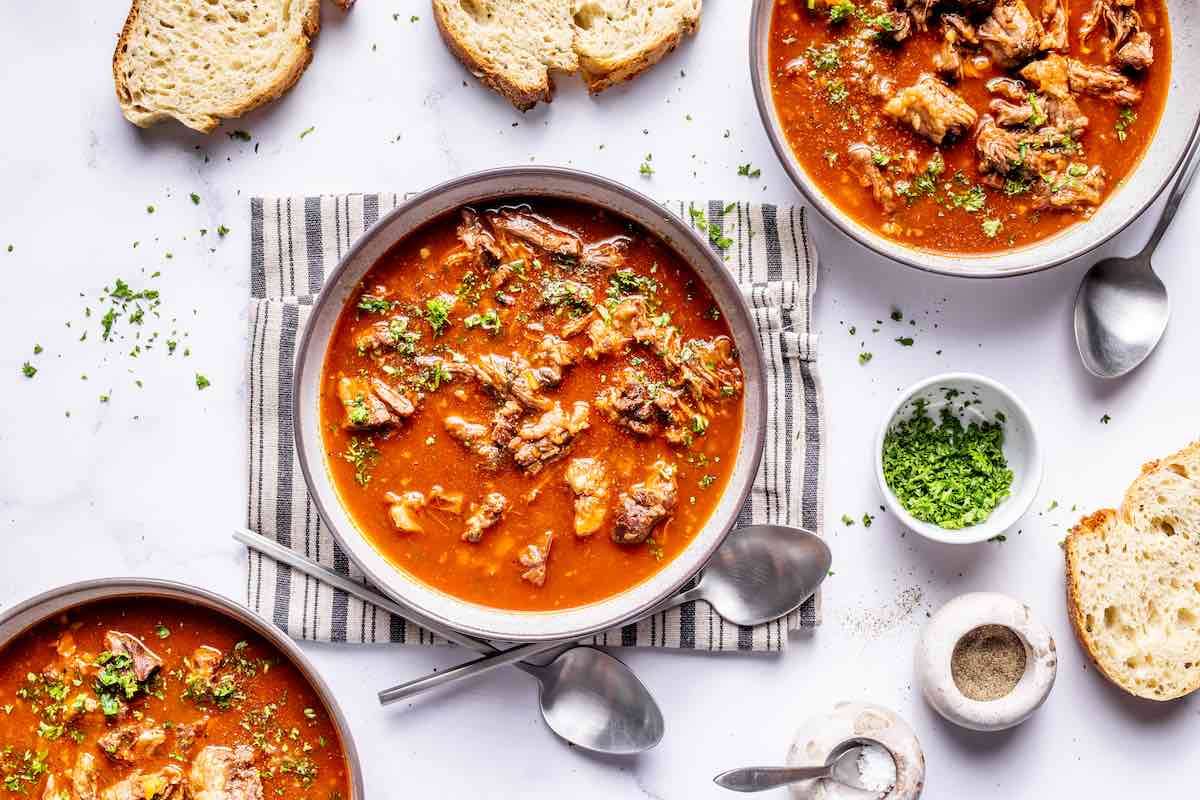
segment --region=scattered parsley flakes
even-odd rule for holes
[[[875,518],[874,516],[868,513],[864,513],[862,517],[862,523],[865,528],[870,528]]]
[[[191,201],[194,205],[200,205],[200,197],[197,193],[193,192],[189,194]]]
[[[310,126],[300,133],[298,138],[302,140],[308,135],[315,131],[315,126]]]
[[[852,527],[855,523],[854,519],[847,514],[843,514],[841,518],[842,523],[847,527]]]
[[[22,366],[21,370],[23,375],[27,378],[33,378],[36,374],[38,370],[30,362],[26,361]]]
[[[163,639],[169,638],[171,634],[170,630],[160,622],[157,625],[155,629],[155,633],[158,638]]]
[[[994,218],[986,218],[981,223],[981,227],[985,235],[990,238],[995,238],[1001,230],[1002,226],[1001,220]]]
[[[217,227],[217,232],[220,237],[225,237],[231,230],[222,224]]]
[[[203,390],[209,387],[211,384],[207,377],[200,373],[195,373],[195,383],[198,390]]]
[[[655,171],[649,162],[652,160],[652,153],[647,153],[644,160],[639,167],[639,174],[644,177],[649,177],[653,175]]]
[[[439,296],[428,299],[426,303],[425,318],[434,330],[435,336],[440,336],[450,323],[449,313],[453,304],[453,300]]]
[[[753,168],[751,163],[748,163],[738,166],[737,171],[737,175],[755,179],[761,176],[761,169]]]
[[[226,134],[232,139],[239,140],[244,142],[248,142],[252,140],[252,137],[250,133],[244,130],[235,130]]]
[[[155,206],[153,205],[147,205],[146,208],[147,214],[151,214],[155,213]]]
[[[914,339],[911,337],[898,337],[894,340],[902,346],[907,347],[911,347],[914,343]]]
[[[35,344],[32,352],[36,355],[40,354],[44,351],[40,344]]]
[[[1102,424],[1109,424],[1112,418],[1109,414],[1105,413],[1100,420]]]
[[[858,361],[860,365],[865,365],[873,359],[873,353],[864,351],[858,354]]]

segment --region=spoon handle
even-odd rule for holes
[[[718,775],[713,779],[716,784],[730,790],[740,792],[757,792],[775,788],[799,781],[827,777],[831,775],[832,769],[828,766],[815,766],[813,767],[748,767],[731,770]]]
[[[447,640],[481,653],[491,653],[499,650],[488,642],[463,634],[402,606],[364,586],[324,567],[275,542],[245,529],[235,529],[233,535],[235,540],[280,562],[327,583],[332,586],[375,606],[407,619],[441,636]]]
[[[1156,247],[1172,221],[1196,173],[1197,167],[1200,163],[1196,158],[1197,150],[1200,145],[1200,126],[1193,132],[1188,148],[1187,154],[1178,174],[1158,223],[1155,229],[1140,255],[1148,257]]]
[[[487,653],[481,657],[449,669],[414,679],[380,691],[378,697],[381,704],[385,705],[406,699],[442,685],[478,676],[497,668],[512,664],[532,674],[541,668],[519,662],[553,651],[567,649],[576,645],[575,640],[551,640],[519,645],[506,649]],[[659,613],[688,599],[685,593],[670,598],[654,608],[649,614]]]

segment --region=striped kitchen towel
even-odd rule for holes
[[[305,487],[294,448],[291,377],[300,330],[326,276],[358,237],[403,198],[393,194],[252,199],[251,203],[251,306],[249,316],[249,476],[247,526],[341,573],[364,580],[319,517]],[[813,330],[813,297],[819,268],[803,208],[713,201],[694,205],[675,202],[666,205],[692,224],[719,226],[722,251],[750,304],[767,360],[768,430],[762,466],[740,518],[741,523],[779,523],[820,531],[822,525],[823,413],[820,384],[815,369],[817,335]],[[350,643],[436,644],[441,641],[425,630],[252,551],[248,554],[247,605],[295,638]],[[594,637],[599,645],[644,646],[721,651],[777,651],[786,647],[790,632],[820,624],[819,595],[785,619],[750,628],[728,624],[702,603],[692,603]]]

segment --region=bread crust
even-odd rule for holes
[[[511,81],[501,72],[492,69],[483,54],[466,42],[460,40],[445,17],[443,6],[438,0],[432,2],[435,21],[441,36],[448,48],[468,69],[477,78],[490,88],[503,96],[520,111],[528,111],[540,101],[551,102],[553,98],[554,83],[548,72],[541,86],[535,87],[522,87]]]
[[[115,48],[112,63],[116,95],[123,114],[132,123],[144,129],[166,119],[175,119],[186,126],[203,133],[209,133],[221,124],[222,119],[235,118],[278,98],[295,84],[311,62],[313,55],[311,42],[320,30],[320,0],[305,0],[300,30],[299,57],[292,60],[286,71],[257,93],[246,97],[231,107],[208,114],[185,115],[165,110],[139,110],[133,106],[132,97],[124,78],[123,62],[130,42],[142,13],[144,0],[133,0]]]
[[[1196,441],[1170,456],[1146,462],[1142,467],[1138,478],[1134,480],[1124,495],[1120,509],[1103,509],[1083,517],[1070,531],[1063,544],[1065,562],[1067,610],[1077,641],[1100,673],[1116,686],[1136,697],[1162,702],[1177,699],[1200,689],[1200,674],[1193,673],[1190,680],[1182,680],[1178,690],[1169,694],[1154,694],[1141,690],[1107,668],[1094,639],[1087,629],[1086,613],[1082,609],[1080,581],[1085,568],[1081,550],[1091,537],[1106,538],[1106,531],[1116,524],[1133,525],[1130,511],[1140,480],[1164,468],[1171,469],[1193,480],[1200,480],[1200,474],[1194,474],[1183,465],[1200,463],[1200,441]]]

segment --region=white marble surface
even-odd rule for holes
[[[883,702],[908,717],[923,740],[929,764],[927,797],[1161,796],[1200,777],[1193,742],[1200,725],[1194,700],[1154,706],[1125,698],[1086,666],[1065,618],[1059,542],[1075,513],[1114,502],[1144,460],[1167,453],[1196,436],[1197,328],[1191,309],[1199,295],[1200,201],[1192,199],[1158,254],[1177,312],[1159,352],[1129,379],[1106,384],[1087,377],[1076,357],[1067,316],[1083,264],[1002,283],[939,279],[876,260],[822,223],[818,230],[823,262],[818,308],[828,429],[826,530],[835,552],[835,575],[826,583],[825,626],[780,658],[709,657],[647,651],[625,655],[659,698],[669,724],[660,748],[636,761],[604,761],[565,748],[540,724],[531,683],[512,672],[396,710],[376,707],[376,689],[460,657],[450,650],[307,648],[342,698],[362,753],[370,797],[717,797],[709,778],[724,767],[781,760],[799,720],[841,698]],[[0,129],[0,343],[0,454],[0,604],[7,606],[45,588],[86,577],[129,574],[177,577],[241,598],[244,558],[228,534],[245,516],[247,201],[252,194],[415,189],[479,168],[532,161],[573,165],[622,179],[659,197],[797,200],[760,129],[747,82],[745,0],[709,0],[703,32],[641,81],[592,100],[574,80],[563,81],[554,105],[521,115],[478,85],[441,49],[426,2],[366,0],[345,17],[328,7],[313,65],[293,93],[231,126],[252,132],[253,145],[167,126],[140,132],[120,118],[108,64],[125,9],[108,3],[11,3],[0,31],[5,123]],[[902,385],[949,368],[982,371],[1014,387],[1033,409],[1048,447],[1047,478],[1035,511],[1001,544],[940,548],[906,536],[882,514],[870,530],[838,521],[879,507],[868,448],[879,414]],[[1058,687],[1032,721],[1004,735],[971,734],[948,727],[925,706],[912,685],[912,649],[926,612],[966,590],[1000,590],[1027,600],[1055,634],[1062,658]],[[192,354],[125,356],[129,342],[103,345],[95,316],[82,343],[83,307],[119,275],[139,286],[156,269],[166,315],[178,316]],[[1148,233],[1142,223],[1107,249],[1129,253]],[[886,320],[893,305],[918,320],[915,331]],[[736,176],[736,165],[749,161],[764,171],[758,181]],[[647,181],[636,170],[648,151],[657,172]],[[905,615],[896,599],[919,593],[920,601]],[[40,369],[33,381],[19,374],[26,358]],[[202,393],[193,385],[196,370],[213,381]],[[911,349],[893,343],[902,330],[917,340]],[[864,330],[870,365],[856,363]],[[232,229],[222,241],[210,233],[221,223]]]

